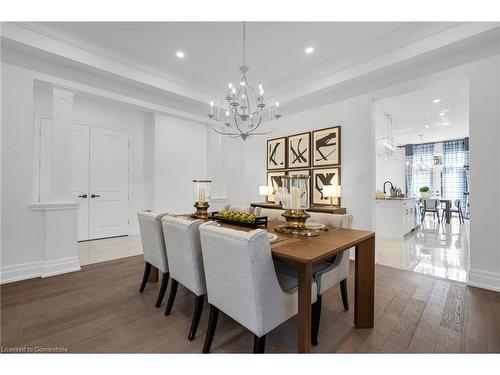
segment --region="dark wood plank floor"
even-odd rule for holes
[[[43,279],[33,279],[1,286],[1,344],[4,348],[19,347],[63,348],[71,352],[99,353],[104,352],[201,353],[208,317],[208,309],[205,307],[196,339],[190,343],[187,339],[195,297],[180,286],[172,313],[168,318],[163,315],[165,301],[160,310],[153,307],[160,283],[149,284],[143,294],[138,293],[143,267],[142,255],[83,267],[82,271]],[[353,329],[353,308],[347,312],[343,311],[338,287],[329,291],[323,296],[323,307],[318,346],[312,350],[319,353],[352,353],[359,352],[380,353],[420,353],[500,352],[500,293],[469,287],[462,283],[445,280],[384,266],[376,266],[375,325],[373,329]],[[214,352],[243,353],[252,351],[252,334],[222,313],[212,348]],[[296,352],[296,321],[292,319],[270,333],[267,342],[266,352]],[[349,284],[349,296],[353,305],[352,263]]]

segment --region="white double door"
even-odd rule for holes
[[[77,124],[73,124],[72,135],[72,172],[73,198],[80,203],[78,210],[78,241],[124,235],[128,235],[129,217],[129,138],[128,133],[119,131]]]

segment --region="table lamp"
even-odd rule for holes
[[[341,194],[341,186],[339,185],[325,185],[324,184],[322,192],[324,198],[330,198],[330,204],[333,208],[333,198],[340,198]]]
[[[267,198],[267,196],[271,194],[271,188],[270,190],[269,186],[265,185],[266,186],[259,186],[259,195],[264,196]]]

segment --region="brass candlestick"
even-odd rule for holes
[[[196,212],[190,216],[194,218],[201,219],[205,219],[205,220],[209,218],[208,210],[209,206],[208,202],[195,202],[194,207],[196,208]]]
[[[301,209],[288,209],[281,215],[286,218],[286,223],[279,225],[275,227],[275,231],[279,233],[300,236],[317,236],[318,232],[311,229],[307,228],[306,221],[310,216],[305,210]]]
[[[275,231],[279,233],[300,236],[318,236],[317,232],[306,227],[306,220],[311,216],[305,211],[309,206],[309,181],[310,177],[305,175],[291,175],[281,177],[282,189],[284,189],[282,202],[285,212],[281,215],[286,219],[286,223],[275,226]]]

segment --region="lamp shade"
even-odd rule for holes
[[[264,186],[259,186],[259,195],[264,196],[270,195],[270,188],[266,185]]]
[[[331,198],[337,198],[341,196],[341,186],[339,185],[325,185],[324,187],[323,185],[323,190],[322,192],[324,197]]]

